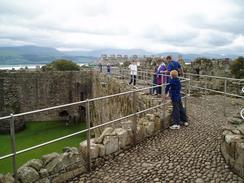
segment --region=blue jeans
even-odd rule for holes
[[[176,101],[172,101],[173,109],[172,115],[173,119],[173,124],[176,125],[183,125],[181,124],[187,122],[187,117],[185,109],[183,107],[181,99],[180,101],[174,102]]]

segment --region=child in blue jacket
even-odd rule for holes
[[[181,92],[181,85],[180,80],[178,77],[178,72],[175,70],[174,70],[170,72],[171,78],[168,85],[166,87],[165,92],[166,98],[170,93],[171,101],[172,99],[173,111],[172,115],[173,117],[173,126],[169,127],[172,129],[179,129],[180,127],[180,125],[188,126],[187,119],[187,117],[185,109],[184,109],[182,104],[180,90]]]

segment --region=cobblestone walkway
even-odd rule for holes
[[[83,175],[76,181],[80,183],[88,182],[91,183],[110,183],[143,182],[147,183],[152,182],[163,182],[167,183],[186,182],[204,182],[206,183],[211,182],[236,183],[234,182],[242,183],[244,180],[240,178],[235,174],[231,172],[229,168],[225,163],[220,151],[220,145],[221,129],[227,122],[227,121],[222,112],[222,104],[223,98],[219,96],[209,96],[203,101],[193,97],[188,105],[189,119],[190,126],[181,128],[180,130],[166,130],[153,137],[151,137],[138,145],[121,153],[112,159],[105,161],[104,165],[88,174]],[[228,99],[228,114],[233,114],[239,110],[240,104],[235,106],[235,102],[239,103],[241,99],[233,101],[233,99]]]

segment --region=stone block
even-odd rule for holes
[[[144,139],[146,135],[145,136],[146,132],[146,131],[143,125],[137,125],[137,140],[140,141]]]
[[[64,149],[63,147],[63,152],[70,153],[79,153],[78,148],[74,147],[65,147]]]
[[[77,153],[78,152],[74,153],[68,153],[66,152],[61,155],[60,156],[61,162],[62,160],[63,165],[65,168],[77,163],[84,162],[84,161],[81,154]]]
[[[35,169],[30,167],[23,166],[21,167],[17,170],[17,175],[19,180],[23,183],[33,183],[37,181],[40,177],[38,173]]]
[[[102,133],[95,141],[95,143],[97,143],[101,144],[104,138],[104,136],[111,134],[112,134],[112,133],[114,129],[112,127],[108,127],[104,129]]]
[[[85,166],[81,166],[81,167],[74,170],[73,171],[73,176],[75,177],[85,172],[86,172],[86,170]]]
[[[52,183],[59,183],[68,182],[66,181],[74,177],[73,172],[74,171],[70,171],[68,172],[67,172],[60,174],[56,177],[55,176],[52,180]]]
[[[99,149],[98,145],[94,143],[95,139],[91,139],[90,144],[90,154],[91,158],[97,158],[99,154]],[[85,159],[87,155],[87,142],[86,140],[80,143],[80,150],[81,152],[84,156]]]
[[[121,124],[122,128],[126,130],[128,129],[132,129],[133,128],[133,124],[131,120],[127,120],[129,121],[121,122]]]
[[[46,165],[55,158],[59,156],[59,154],[55,152],[53,153],[52,153],[42,156],[42,160],[44,164],[44,167]]]
[[[117,135],[113,135],[111,136],[105,136],[103,142],[105,149],[105,154],[108,155],[115,152],[119,150],[119,146],[118,137]]]
[[[12,175],[8,174],[4,175],[0,174],[0,183],[14,183],[14,177],[13,179]]]
[[[120,148],[124,148],[127,144],[128,132],[122,128],[116,128],[114,131],[114,133],[118,136],[119,142],[119,146]]]
[[[48,178],[44,178],[39,180],[35,183],[51,183],[51,182]]]
[[[39,159],[34,159],[30,160],[26,163],[22,166],[24,166],[31,167],[35,169],[37,171],[39,171],[43,166],[43,161]]]
[[[234,154],[236,154],[235,158],[237,162],[243,165],[243,169],[244,167],[244,140],[241,142],[236,144],[236,153]]]
[[[241,139],[241,135],[236,135],[232,134],[234,135],[230,134],[226,134],[225,136],[225,140],[229,145],[232,141],[233,142],[237,141]]]
[[[45,167],[45,170],[46,168],[50,176],[51,175],[57,173],[63,170],[64,169],[64,165],[62,161],[62,156],[59,156],[55,158],[50,161]]]
[[[144,121],[142,125],[141,125],[143,129],[142,130],[146,129],[145,130],[145,134],[146,136],[150,136],[153,135],[155,127],[155,126],[154,122]]]
[[[48,170],[46,169],[40,169],[39,173],[41,178],[43,178],[48,177],[49,173],[48,175]]]
[[[146,117],[148,121],[155,121],[155,115],[153,114],[146,114]]]
[[[161,125],[160,116],[155,116],[155,131],[157,131],[161,130]]]
[[[102,157],[105,155],[105,148],[103,144],[97,144],[97,145],[99,149],[99,156]]]

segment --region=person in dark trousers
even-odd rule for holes
[[[159,66],[157,61],[154,69],[153,78],[153,87],[155,88],[152,88],[150,93],[153,95],[155,95],[159,92],[157,92],[157,87],[154,86],[157,86],[157,74],[158,66]]]
[[[111,66],[108,62],[107,67],[107,74],[110,74],[111,72]]]
[[[163,75],[167,73],[167,68],[163,60],[158,61],[160,62],[159,66],[157,70],[157,85],[161,85],[165,83],[166,83],[167,79],[167,78],[168,77]],[[165,86],[159,86],[157,89],[157,93],[158,95],[162,95],[164,92],[164,90]]]
[[[134,87],[136,85],[137,73],[137,65],[134,59],[132,62],[133,63],[129,65],[129,66],[131,77],[129,84],[132,84],[133,82]]]
[[[165,91],[165,95],[167,98],[170,93],[170,95],[173,107],[172,118],[173,116],[173,125],[169,128],[172,129],[179,129],[180,127],[180,125],[188,126],[187,119],[187,117],[185,109],[183,108],[180,91],[181,91],[181,85],[180,80],[178,77],[178,73],[175,69],[170,72],[171,78],[168,85],[166,87]]]
[[[99,63],[98,67],[99,65],[99,70],[102,74],[102,63]]]

